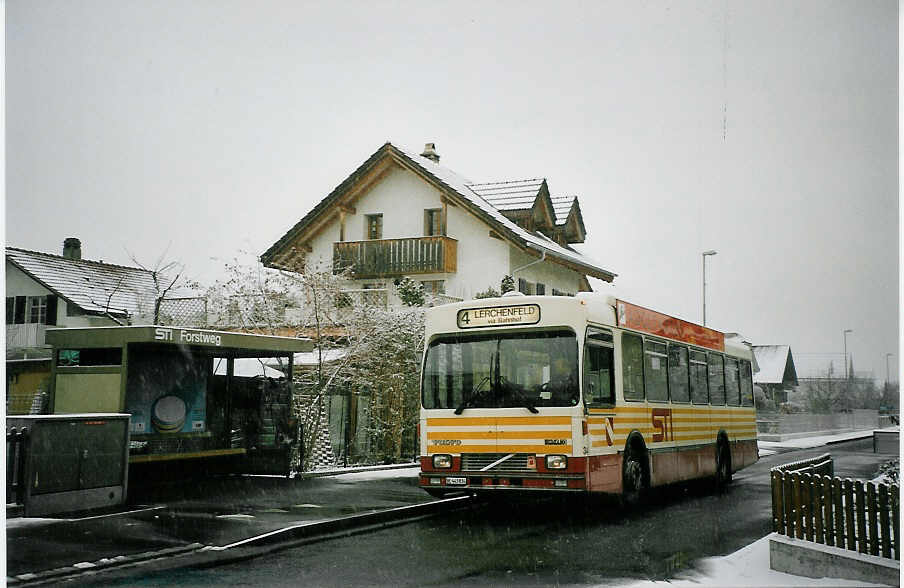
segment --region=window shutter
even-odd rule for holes
[[[6,325],[14,324],[15,312],[15,297],[6,297]]]
[[[14,324],[25,324],[26,296],[15,296],[15,311]]]
[[[57,296],[52,294],[46,296],[46,325],[56,326],[57,322]]]

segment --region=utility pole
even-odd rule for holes
[[[844,365],[845,381],[843,389],[844,391],[844,399],[843,404],[844,408],[848,408],[850,400],[849,395],[850,397],[849,378],[850,378],[848,366],[847,341],[846,341],[848,333],[852,333],[852,329],[846,329],[843,331],[844,347]]]
[[[707,325],[706,324],[706,260],[707,256],[713,256],[718,253],[714,250],[708,250],[703,252],[702,253],[703,275],[703,285],[703,326]]]

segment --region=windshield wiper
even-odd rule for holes
[[[485,376],[455,410],[454,414],[458,415],[462,414],[463,410],[468,407],[485,393],[479,390],[484,384],[490,381],[490,376]],[[492,390],[492,386],[488,391]]]
[[[525,408],[534,414],[540,413],[538,410],[533,404],[524,392],[515,384],[510,383],[501,375],[498,380],[499,391],[509,391],[522,405]]]

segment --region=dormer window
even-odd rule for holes
[[[377,240],[382,239],[383,214],[371,214],[365,216],[367,240]]]

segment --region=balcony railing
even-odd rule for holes
[[[6,343],[7,349],[25,348],[34,347],[41,347],[45,345],[45,337],[46,325],[35,323],[27,323],[25,324],[17,324],[7,325],[6,332]]]
[[[439,273],[455,273],[457,268],[457,240],[444,236],[344,242],[335,242],[333,250],[333,263],[334,273],[350,268],[352,277],[361,278],[389,277],[416,274]]]

